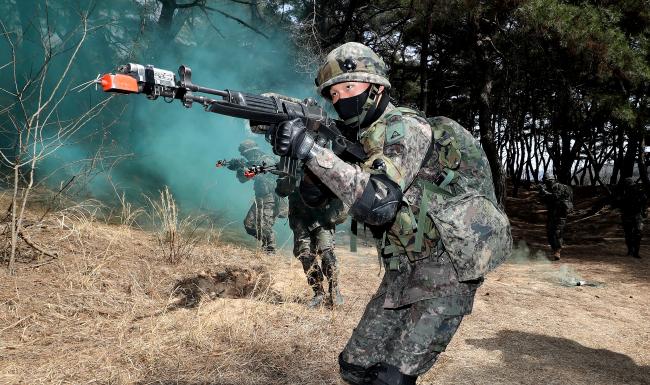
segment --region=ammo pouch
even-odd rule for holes
[[[382,258],[389,258],[400,255],[407,255],[410,262],[415,262],[430,257],[435,250],[439,245],[437,232],[432,220],[426,214],[426,209],[423,216],[418,214],[417,220],[408,202],[403,201],[389,230],[384,232],[378,240]]]

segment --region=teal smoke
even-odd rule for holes
[[[253,139],[270,152],[270,148],[262,136],[252,134],[244,121],[206,112],[198,105],[186,110],[177,100],[167,104],[162,99],[151,101],[140,95],[120,95],[95,119],[78,132],[38,166],[36,175],[52,187],[60,186],[89,166],[87,161],[101,150],[103,155],[129,154],[125,157],[105,159],[103,172],[92,178],[86,189],[90,196],[115,203],[116,193],[124,192],[131,201],[142,202],[142,193],[155,197],[164,186],[169,186],[181,208],[188,212],[201,210],[220,213],[222,223],[235,222],[238,227],[252,201],[253,195],[252,183],[240,184],[230,170],[214,168],[217,159],[240,157],[237,148],[242,139]],[[187,19],[174,38],[167,38],[168,33],[160,29],[156,22],[158,1],[119,1],[88,3],[90,26],[100,26],[89,35],[65,81],[69,89],[128,62],[150,64],[175,72],[181,63],[193,69],[193,82],[207,87],[259,93],[272,91],[301,98],[314,96],[312,77],[294,65],[297,53],[283,30],[265,30],[266,38],[217,13],[205,14],[197,12]],[[47,12],[42,1],[21,1],[0,4],[1,19],[7,30],[14,31],[20,80],[29,77],[41,64],[43,36],[62,40],[61,47],[71,47],[81,36],[73,30],[79,23],[77,3],[60,0],[49,1]],[[70,91],[59,108],[59,119],[74,117],[108,96],[91,87],[82,92]],[[71,52],[65,53],[53,60],[47,85],[52,89]],[[244,20],[248,17],[243,6],[221,4],[221,9]],[[3,120],[2,148],[7,151],[16,140]],[[10,67],[2,69],[1,87],[11,87]],[[2,64],[9,62],[8,44],[5,40],[0,45]],[[11,95],[2,94],[0,103],[5,106],[11,104]],[[175,19],[183,20],[187,15],[177,12]]]

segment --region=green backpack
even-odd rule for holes
[[[413,238],[407,242],[413,251],[420,251],[423,244],[423,239],[434,227],[444,248],[448,252],[461,281],[477,279],[482,277],[500,264],[510,255],[512,248],[512,240],[509,221],[506,214],[498,204],[494,192],[491,173],[487,158],[479,143],[468,131],[455,121],[445,117],[425,118],[431,126],[433,134],[432,143],[419,172],[412,184],[405,190],[405,197],[411,198],[411,205],[417,207],[417,215],[413,215],[409,208],[410,216],[417,223],[412,227],[417,227]],[[391,114],[411,115],[416,114],[422,118],[416,111],[402,107],[394,109]],[[394,131],[394,127],[388,126],[386,135],[389,139],[389,130]],[[409,215],[400,215],[407,220]]]
[[[446,250],[450,255],[461,280],[467,280],[479,278],[502,263],[512,252],[512,241],[510,224],[506,214],[498,204],[495,196],[489,162],[478,140],[473,137],[470,132],[454,121],[445,117],[436,117],[428,119],[433,131],[434,144],[440,155],[437,160],[429,159],[429,165],[436,168],[444,178],[441,183],[422,180],[422,184],[426,195],[431,197],[427,213],[432,217]]]

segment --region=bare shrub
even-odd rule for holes
[[[0,164],[10,172],[10,184],[12,191],[12,199],[8,210],[8,229],[5,233],[9,238],[7,251],[9,272],[16,273],[15,264],[18,244],[21,239],[32,247],[37,246],[27,241],[24,232],[24,219],[26,206],[31,197],[31,192],[36,182],[35,171],[43,160],[60,149],[83,128],[103,111],[110,101],[110,97],[95,103],[74,116],[67,116],[63,110],[64,102],[72,90],[71,80],[74,66],[90,32],[96,27],[89,25],[88,11],[78,11],[79,22],[67,38],[62,40],[53,38],[53,26],[49,24],[49,18],[45,18],[44,28],[39,29],[40,51],[41,57],[34,61],[32,70],[24,74],[22,66],[25,64],[18,60],[22,41],[18,32],[0,20],[0,35],[8,47],[9,62],[0,67],[3,78],[9,80],[8,88],[0,88],[0,95],[3,99],[3,105],[0,109],[0,133],[14,141],[13,145],[0,149]],[[48,7],[46,2],[43,8],[47,15]],[[59,66],[55,60],[60,57]]]
[[[154,200],[145,196],[151,207],[152,211],[151,216],[159,246],[164,258],[170,263],[176,264],[181,260],[189,257],[196,246],[201,241],[202,237],[199,227],[206,222],[207,218],[201,215],[196,216],[188,215],[184,217],[180,217],[177,205],[169,188],[166,186],[160,193],[159,200]]]
[[[120,224],[128,227],[132,227],[137,224],[137,219],[141,216],[146,213],[145,209],[141,207],[135,207],[132,203],[127,201],[126,197],[124,192],[117,196],[120,203],[120,213],[118,217]]]

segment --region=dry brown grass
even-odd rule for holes
[[[200,215],[182,215],[170,190],[166,186],[160,191],[158,199],[152,199],[146,196],[151,208],[151,212],[150,216],[158,242],[159,250],[168,262],[174,264],[179,262],[183,259],[190,258],[192,253],[200,240],[202,235],[200,231],[201,226],[205,226],[207,217]]]
[[[331,312],[326,310],[306,311],[304,303],[311,297],[300,264],[288,256],[272,257],[244,248],[226,244],[217,245],[214,239],[196,245],[195,251],[174,265],[162,254],[156,235],[122,226],[106,225],[97,220],[94,202],[85,202],[62,211],[31,233],[32,237],[59,254],[60,258],[48,264],[23,263],[16,278],[0,271],[0,383],[136,383],[140,384],[175,383],[197,384],[202,383],[243,384],[276,383],[326,383],[336,374],[335,361],[339,347],[345,340],[345,327],[337,324],[351,325],[356,317],[350,310]],[[205,300],[195,309],[167,310],[172,303],[171,290],[177,281],[208,269],[217,270],[224,265],[245,267],[260,266],[270,272],[274,293],[264,292],[254,298]],[[365,299],[355,301],[356,314],[362,309]],[[25,263],[33,253],[26,247],[23,251]]]
[[[356,255],[339,250],[342,261],[342,288],[347,304],[335,310],[306,310],[305,303],[311,297],[300,263],[287,255],[271,257],[235,245],[202,241],[190,256],[172,266],[160,252],[155,235],[126,227],[105,225],[95,219],[91,204],[67,211],[29,231],[32,239],[60,254],[59,259],[39,266],[39,262],[20,263],[17,277],[8,275],[5,269],[0,269],[0,384],[229,384],[337,384],[337,357],[381,278],[373,251],[366,248]],[[419,384],[570,384],[587,385],[650,384],[649,328],[650,255],[644,247],[641,262],[620,256],[619,244],[568,246],[563,263],[585,279],[606,282],[603,288],[564,287],[558,284],[559,265],[527,259],[507,264],[492,274],[478,293],[474,313],[467,317],[446,353]],[[204,300],[194,309],[172,309],[171,290],[179,279],[193,276],[207,269],[218,270],[223,266],[260,267],[270,272],[272,287],[281,301],[267,293],[254,298]],[[23,249],[21,255],[35,257],[33,250]]]

